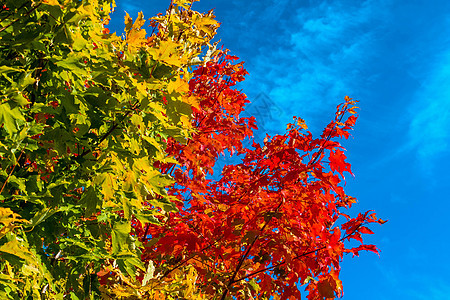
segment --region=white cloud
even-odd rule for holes
[[[379,282],[389,287],[390,292],[395,294],[384,295],[386,299],[398,299],[398,295],[402,297],[401,299],[420,300],[436,300],[447,299],[450,292],[450,283],[447,279],[433,275],[433,270],[429,270],[429,272],[424,273],[419,270],[416,272],[405,272],[404,267],[391,264],[392,265],[374,263],[374,267],[377,269],[377,273],[384,279]],[[418,256],[410,258],[410,263],[414,265]],[[418,255],[422,257],[425,255]]]
[[[409,146],[415,149],[419,157],[423,164],[428,164],[430,159],[434,156],[450,150],[450,145],[450,53],[444,53],[436,56],[436,62],[426,78],[417,94],[417,99],[413,105],[409,113],[411,120],[408,133],[409,139]]]
[[[378,34],[386,24],[382,22],[386,17],[388,9],[382,9],[389,4],[384,1],[349,2],[348,6],[339,1],[330,1],[298,8],[294,17],[283,22],[284,29],[280,34],[284,37],[276,39],[284,43],[276,45],[272,44],[261,48],[258,55],[252,59],[254,69],[250,71],[251,90],[257,89],[265,91],[271,98],[289,108],[288,114],[296,114],[306,119],[323,120],[316,113],[325,113],[330,117],[337,103],[343,100],[345,95],[356,96],[360,90],[364,88],[360,82],[368,80],[369,76],[362,71],[370,61],[372,49]]]
[[[414,276],[416,277],[413,284],[403,283],[402,288],[404,288],[404,294],[408,299],[417,300],[436,300],[447,299],[450,293],[450,283],[445,281],[440,278],[436,278],[431,276],[427,274],[422,274],[419,276]]]
[[[124,2],[120,2],[120,9],[121,9],[126,12],[133,18],[135,18],[139,12],[143,10],[142,5],[135,5],[138,3],[133,3],[129,1],[122,1]]]

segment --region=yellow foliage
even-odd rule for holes
[[[1,238],[9,232],[13,231],[14,229],[15,228],[19,226],[18,224],[24,222],[28,222],[27,220],[21,219],[20,215],[19,215],[15,213],[9,208],[0,207],[0,222],[3,226],[0,227],[0,238]]]
[[[9,74],[22,78],[16,88],[23,95],[32,95],[38,86],[40,91],[31,109],[25,109],[27,99],[14,110],[9,109],[6,116],[18,122],[8,122],[5,128],[16,134],[0,142],[2,159],[11,153],[14,163],[8,165],[6,158],[2,166],[11,171],[16,159],[13,155],[19,144],[23,149],[23,157],[32,160],[23,169],[24,177],[16,170],[7,180],[2,196],[18,214],[9,208],[0,207],[0,252],[6,257],[14,257],[8,261],[0,256],[0,287],[9,287],[11,295],[0,292],[1,299],[21,293],[34,299],[66,297],[67,288],[83,289],[83,280],[91,275],[76,272],[98,268],[103,262],[116,259],[122,263],[122,269],[110,266],[116,276],[110,287],[102,286],[105,298],[109,294],[124,298],[155,299],[204,299],[196,289],[196,270],[192,267],[183,268],[163,278],[151,266],[147,268],[145,283],[137,281],[135,275],[141,274],[140,245],[130,234],[132,219],[157,221],[167,217],[166,211],[176,211],[175,197],[167,195],[166,187],[173,184],[173,179],[153,167],[156,162],[177,163],[164,152],[167,138],[171,137],[183,142],[192,134],[191,106],[198,106],[198,99],[189,95],[189,83],[191,67],[209,59],[200,57],[203,50],[213,47],[209,44],[219,26],[212,13],[202,14],[191,10],[192,0],[174,0],[166,15],[153,18],[158,32],[149,37],[143,27],[145,23],[144,15],[140,12],[134,22],[128,13],[125,17],[125,38],[110,32],[105,28],[115,1],[103,0],[78,1],[64,0],[44,0],[27,3],[23,9],[13,9],[2,22],[16,26],[5,26],[0,36],[3,47],[18,58],[0,57],[4,65],[0,71],[10,86],[14,81]],[[22,41],[19,54],[13,46],[17,41],[6,41],[12,36],[25,39],[30,34],[22,30],[29,28],[41,28],[44,34],[33,37],[33,43]],[[8,191],[19,188],[12,201]],[[33,208],[25,214],[19,211],[25,206]],[[46,117],[61,120],[50,124]],[[7,99],[2,105],[9,108],[11,100]],[[31,225],[21,215],[30,215]],[[25,122],[38,115],[37,122]],[[76,266],[77,271],[73,273],[69,266]],[[58,220],[70,216],[71,220]],[[52,154],[45,154],[50,147]],[[25,123],[34,128],[23,127]]]
[[[167,276],[163,278],[161,274],[155,274],[155,265],[150,261],[143,279],[142,283],[136,280],[131,280],[119,270],[109,266],[107,270],[112,270],[118,280],[114,284],[101,287],[102,295],[105,299],[137,299],[142,299],[155,300],[159,299],[164,300],[180,299],[193,300],[203,300],[207,298],[196,287],[197,272],[193,266],[187,266],[174,270]]]
[[[59,4],[58,0],[43,0],[43,3],[49,5],[59,5]]]

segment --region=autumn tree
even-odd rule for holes
[[[192,1],[173,0],[166,13],[149,19],[149,30],[141,12],[134,21],[125,15],[125,32],[122,37],[110,32],[107,27],[114,0],[79,1],[75,0],[8,0],[0,8],[0,165],[0,297],[5,298],[53,298],[160,299],[300,299],[300,285],[305,284],[309,299],[333,298],[342,295],[342,284],[339,278],[340,264],[345,253],[358,254],[362,249],[377,252],[376,246],[363,244],[362,234],[372,233],[367,224],[384,222],[369,211],[350,218],[344,211],[357,201],[346,194],[342,186],[344,172],[352,174],[338,138],[347,138],[356,120],[355,101],[347,97],[337,109],[335,117],[318,138],[311,135],[302,119],[296,117],[284,134],[266,138],[263,143],[247,147],[243,140],[252,138],[256,119],[240,117],[248,100],[235,86],[247,73],[239,59],[210,43],[219,25],[211,12],[199,13],[192,10]],[[224,167],[218,179],[211,178],[216,162],[225,152],[240,157],[241,163]],[[347,242],[353,238],[362,244],[352,249]]]
[[[157,20],[149,20],[150,29],[142,28],[146,21],[141,12],[134,21],[126,14],[124,37],[117,36],[106,27],[115,2],[111,0],[77,1],[46,0],[42,1],[10,0],[2,2],[0,9],[0,137],[0,273],[0,298],[60,298],[69,294],[73,299],[108,295],[107,288],[100,288],[97,272],[109,267],[122,277],[118,279],[133,283],[138,273],[145,273],[146,267],[141,260],[141,244],[133,233],[132,223],[137,220],[142,223],[156,223],[170,211],[177,211],[175,198],[168,195],[165,188],[174,181],[154,166],[156,162],[175,163],[165,152],[167,138],[183,142],[189,137],[191,108],[197,101],[188,95],[191,66],[201,61],[199,56],[214,35],[217,24],[212,15],[189,12],[185,3],[171,7],[174,11],[170,24],[159,24]]]
[[[373,222],[384,223],[370,211],[352,218],[344,213],[357,200],[345,194],[342,184],[345,172],[352,174],[338,138],[349,138],[349,132],[357,120],[355,101],[345,96],[345,102],[337,107],[335,118],[324,130],[320,137],[314,138],[301,118],[294,117],[294,123],[287,125],[286,134],[267,137],[262,145],[254,142],[250,150],[243,146],[243,139],[252,136],[252,129],[256,128],[254,120],[240,117],[247,99],[245,95],[232,87],[238,82],[243,80],[246,73],[241,62],[236,64],[237,58],[222,50],[214,59],[197,68],[190,82],[190,93],[200,98],[200,105],[193,109],[192,125],[197,129],[185,145],[169,138],[167,151],[180,164],[160,164],[161,170],[175,178],[176,184],[169,188],[169,193],[181,200],[176,213],[171,213],[168,221],[161,225],[138,226],[145,249],[143,258],[156,264],[163,280],[181,267],[187,265],[194,266],[198,272],[197,283],[208,299],[254,298],[259,299],[300,299],[300,285],[306,284],[309,299],[333,298],[342,295],[342,284],[339,278],[340,264],[345,253],[357,255],[360,250],[378,251],[374,245],[364,245],[361,234],[373,233],[366,225]],[[241,156],[241,164],[225,166],[218,181],[209,177],[218,158],[227,151]],[[347,248],[345,243],[352,239],[360,241],[361,245],[355,248]]]

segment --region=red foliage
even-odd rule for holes
[[[378,251],[374,245],[364,245],[361,234],[372,234],[371,230],[363,225],[374,222],[383,223],[371,211],[352,219],[341,211],[355,203],[354,198],[347,196],[342,187],[343,172],[351,173],[350,164],[345,161],[344,149],[336,139],[349,137],[349,131],[355,123],[354,102],[347,96],[344,103],[338,106],[335,119],[324,130],[320,138],[314,138],[300,119],[289,125],[286,134],[265,138],[263,146],[253,142],[252,150],[243,147],[243,139],[252,136],[252,129],[256,129],[254,118],[241,118],[240,114],[248,101],[245,95],[232,88],[236,83],[243,80],[246,73],[242,63],[236,63],[237,58],[221,52],[215,59],[196,69],[190,84],[190,92],[201,100],[199,107],[193,109],[193,120],[196,131],[185,145],[170,139],[166,152],[175,158],[181,165],[161,165],[161,171],[172,174],[177,184],[169,189],[169,194],[174,195],[180,199],[179,212],[173,213],[163,226],[149,224],[135,227],[143,242],[151,235],[151,242],[147,244],[143,258],[154,262],[160,270],[166,270],[163,276],[167,276],[171,271],[185,264],[196,266],[199,276],[197,283],[205,292],[225,299],[226,294],[244,298],[242,291],[247,291],[258,298],[278,294],[281,299],[300,299],[299,285],[307,283],[308,299],[323,299],[342,295],[342,285],[339,279],[340,263],[347,252],[357,255],[360,250]],[[242,156],[242,163],[224,167],[219,181],[208,179],[218,158],[225,150]],[[361,242],[361,246],[347,250],[344,241],[355,239]]]

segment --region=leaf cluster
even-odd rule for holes
[[[187,94],[190,69],[214,35],[217,23],[210,14],[188,13],[183,4],[173,5],[167,16],[148,20],[153,31],[149,37],[143,27],[146,22],[141,12],[134,21],[127,15],[125,19],[125,36],[118,36],[106,27],[115,3],[111,0],[77,1],[48,0],[40,1],[6,1],[0,13],[0,198],[4,225],[0,243],[0,264],[2,297],[63,297],[70,294],[72,298],[93,297],[102,293],[97,275],[107,264],[134,281],[137,274],[145,274],[146,268],[140,259],[141,245],[133,232],[133,222],[158,224],[167,220],[167,212],[177,212],[176,199],[167,194],[165,187],[173,183],[172,179],[155,167],[155,163],[176,163],[164,152],[169,138],[185,143],[192,131],[190,120],[195,99]]]
[[[344,212],[357,201],[344,192],[345,172],[353,175],[339,139],[348,138],[357,118],[355,102],[347,96],[338,107],[334,118],[319,137],[313,137],[303,120],[295,117],[284,134],[266,137],[262,145],[252,141],[255,119],[241,116],[249,99],[234,86],[248,74],[241,61],[211,42],[219,26],[212,12],[202,14],[191,10],[193,0],[172,0],[166,13],[146,20],[141,12],[134,20],[126,13],[124,35],[118,36],[106,27],[115,5],[113,0],[6,0],[0,12],[0,297],[7,299],[88,299],[301,299],[300,286],[305,285],[310,300],[340,297],[343,292],[339,276],[340,264],[346,252],[355,255],[364,250],[378,252],[376,246],[364,244],[363,234],[373,234],[366,224],[385,222],[369,211],[352,218]],[[217,160],[226,153],[238,156],[242,162],[224,167],[216,180],[211,179]],[[351,247],[350,240],[359,241],[359,247]]]
[[[364,244],[361,234],[373,233],[365,225],[373,222],[384,223],[369,211],[353,219],[343,212],[357,201],[345,193],[343,188],[344,172],[352,173],[338,138],[347,138],[356,120],[356,102],[346,96],[344,103],[338,106],[334,119],[324,130],[320,137],[314,138],[302,119],[294,117],[294,123],[288,124],[286,134],[266,137],[262,146],[254,141],[251,147],[245,147],[244,139],[252,136],[252,130],[256,128],[254,118],[240,117],[247,100],[244,94],[233,87],[247,74],[241,62],[236,62],[237,58],[222,50],[212,60],[197,68],[190,82],[190,93],[200,98],[200,106],[194,109],[192,123],[196,130],[186,145],[170,139],[167,152],[177,160],[178,164],[160,164],[162,171],[172,175],[177,183],[169,188],[169,193],[184,201],[163,226],[151,224],[139,231],[145,246],[144,258],[156,262],[156,270],[165,278],[180,268],[190,265],[195,266],[199,275],[197,286],[211,299],[272,299],[300,299],[300,285],[307,284],[308,299],[334,298],[343,294],[342,284],[339,278],[340,264],[345,253],[357,255],[362,249],[377,252],[376,246]],[[241,156],[241,163],[225,166],[218,180],[213,180],[209,177],[218,158],[226,152]],[[345,242],[354,239],[362,242],[359,247],[349,248]],[[153,239],[147,242],[146,235],[150,235]]]

